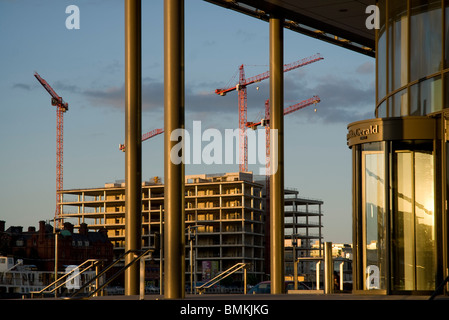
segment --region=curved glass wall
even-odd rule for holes
[[[416,0],[394,1],[380,0],[378,4],[380,12],[380,28],[377,32],[377,83],[376,106],[376,117],[395,117],[412,115],[416,116],[425,115],[449,107],[448,89],[449,88],[449,1],[433,0]]]

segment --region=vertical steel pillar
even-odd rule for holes
[[[283,19],[272,15],[269,20],[270,48],[270,129],[277,130],[277,134],[271,135],[271,142],[270,163],[271,167],[270,192],[270,224],[271,292],[273,294],[279,294],[284,292],[284,142],[283,99],[284,89],[283,76],[284,72],[283,53]]]
[[[141,249],[141,154],[141,0],[125,0],[125,143],[126,147],[125,176],[125,250],[137,250]],[[125,295],[137,295],[139,291],[139,264],[134,264],[125,271]],[[128,255],[125,262],[128,263],[133,259],[133,255]]]
[[[164,216],[162,206],[160,206],[160,240],[159,238],[160,246],[160,279],[159,281],[160,295],[164,295],[164,273],[163,269],[164,263],[163,265],[164,259]]]
[[[441,213],[441,237],[442,243],[441,247],[442,257],[442,266],[441,270],[442,276],[442,280],[449,277],[449,244],[448,229],[449,225],[448,220],[448,214],[447,203],[448,191],[447,178],[448,174],[447,170],[448,152],[447,144],[448,138],[448,118],[449,114],[445,112],[441,112],[441,134],[441,155],[439,161],[441,161],[440,169],[441,171]],[[445,284],[442,294],[447,295],[449,291],[449,284]]]
[[[324,293],[326,294],[330,294],[334,293],[334,273],[332,253],[332,242],[325,242],[324,257]]]
[[[185,238],[184,234],[185,224],[184,191],[184,162],[177,164],[172,162],[170,157],[172,148],[180,142],[184,145],[184,141],[171,141],[172,130],[184,129],[184,115],[185,111],[184,90],[184,0],[165,0],[164,5],[164,72],[165,76],[164,85],[164,126],[165,130],[164,141],[164,173],[165,177],[164,204],[165,208],[164,253],[165,260],[164,265],[165,275],[164,280],[165,298],[170,299],[184,298],[185,292]],[[181,152],[184,152],[184,147]]]

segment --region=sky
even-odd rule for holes
[[[105,183],[124,179],[125,155],[119,149],[119,144],[124,142],[124,0],[0,0],[0,220],[6,221],[6,226],[37,226],[40,220],[49,220],[54,217],[56,198],[56,111],[50,101],[50,96],[33,75],[37,71],[70,106],[64,117],[64,189],[103,187]],[[284,34],[284,60],[286,64],[320,53],[324,60],[284,73],[285,108],[317,94],[322,101],[315,107],[309,107],[285,116],[285,187],[298,189],[300,196],[323,200],[324,241],[352,243],[351,151],[346,144],[347,125],[352,122],[374,117],[375,89],[375,59],[285,29]],[[199,0],[185,0],[185,73],[186,129],[192,128],[193,121],[201,121],[202,129],[214,128],[221,131],[238,128],[238,103],[236,91],[223,97],[215,94],[213,90],[227,86],[243,63],[247,78],[269,70],[269,26],[266,22]],[[143,0],[142,6],[142,133],[163,127],[163,0]],[[163,177],[163,135],[142,142],[142,178],[148,180],[155,176]],[[248,121],[258,121],[263,117],[265,100],[269,98],[269,80],[248,87]],[[203,163],[186,165],[186,174],[238,172],[238,164],[207,165]],[[66,8],[69,4],[79,6],[80,29],[66,29]],[[259,165],[249,165],[249,170],[259,173]]]

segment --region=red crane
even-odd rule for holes
[[[57,192],[63,190],[63,117],[64,113],[68,110],[68,103],[64,102],[63,100],[43,78],[42,79],[36,71],[34,75],[36,78],[47,91],[51,96],[51,104],[56,107],[57,116],[56,141],[56,204],[55,217],[54,225],[58,227],[63,223],[60,220],[60,206],[57,204],[61,202],[61,195]]]
[[[240,159],[240,171],[245,173],[248,169],[247,165],[248,157],[247,138],[245,133],[247,120],[247,92],[246,87],[251,84],[264,80],[270,77],[269,71],[249,78],[245,79],[244,65],[239,66],[239,82],[234,86],[215,90],[215,93],[219,95],[224,96],[229,92],[236,90],[238,91],[239,121],[240,137],[239,135]],[[310,57],[305,58],[289,64],[284,65],[284,73],[298,68],[324,59],[319,53],[318,53]]]
[[[320,102],[320,98],[317,96],[313,96],[313,97],[288,107],[284,109],[283,115],[284,114],[285,115],[289,114],[306,107]],[[269,100],[267,99],[265,103],[265,118],[258,122],[248,122],[246,123],[246,127],[255,129],[256,127],[260,125],[264,126],[269,127]]]
[[[163,133],[164,131],[164,129],[157,128],[159,129],[154,129],[149,132],[146,133],[142,135],[142,141],[148,140],[149,139],[155,136]],[[119,146],[119,150],[122,150],[124,153],[125,151],[125,146],[124,144],[120,144]]]

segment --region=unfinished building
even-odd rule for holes
[[[250,173],[239,172],[222,174],[204,174],[185,176],[186,273],[190,274],[190,244],[193,248],[192,260],[195,278],[199,281],[208,279],[238,263],[249,263],[248,275],[255,281],[266,280],[269,273],[269,259],[265,259],[269,245],[266,229],[265,179],[258,180]],[[76,228],[84,222],[92,229],[106,228],[109,237],[114,246],[114,256],[118,257],[125,251],[125,184],[120,182],[106,183],[104,187],[66,190],[62,191],[60,206],[62,218],[71,220]],[[286,274],[292,274],[293,257],[292,234],[296,240],[295,257],[309,256],[312,250],[316,250],[311,244],[312,240],[322,241],[321,200],[299,197],[297,189],[285,189],[285,250]],[[161,231],[161,215],[164,204],[164,186],[160,178],[155,177],[150,181],[142,182],[142,249],[154,248]],[[155,261],[159,263],[159,253],[155,253]],[[193,236],[188,238],[190,229]],[[236,276],[242,278],[242,272]],[[319,245],[318,254],[322,251]]]
[[[198,281],[212,277],[217,273],[239,263],[250,263],[248,274],[258,280],[263,278],[264,270],[264,216],[262,200],[262,186],[254,182],[251,173],[239,173],[190,175],[185,177],[185,224],[187,237],[189,230],[195,230],[192,242],[194,253],[193,257],[195,274]],[[82,223],[87,223],[90,229],[106,228],[113,245],[116,258],[125,251],[125,183],[108,183],[102,188],[62,190],[61,211],[62,218],[76,220],[72,221],[77,227]],[[154,247],[158,235],[161,231],[161,211],[163,216],[164,194],[164,186],[158,178],[142,184],[142,245],[144,249]],[[186,251],[186,266],[190,266],[190,252]],[[186,250],[189,250],[189,238],[186,242]]]

